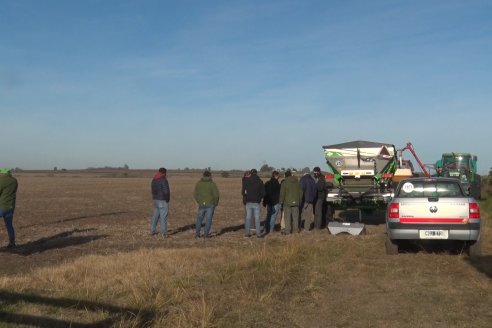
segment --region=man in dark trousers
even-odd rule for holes
[[[303,194],[301,209],[301,220],[304,224],[304,231],[311,231],[314,220],[314,203],[316,199],[317,193],[315,181],[313,177],[310,173],[305,173],[300,180],[301,187]]]
[[[282,205],[284,213],[285,223],[285,228],[284,233],[286,235],[299,232],[299,207],[301,203],[302,197],[302,192],[299,181],[296,177],[292,176],[292,172],[288,169],[285,173],[285,178],[281,184],[280,195],[279,201]]]
[[[323,205],[325,201],[326,197],[326,184],[324,176],[322,175],[319,167],[313,167],[313,173],[316,186],[317,193],[316,198],[314,212],[315,219],[314,221],[316,229],[321,229],[323,224],[322,219]]]
[[[195,238],[200,238],[200,233],[203,219],[204,215],[206,219],[204,234],[205,239],[210,237],[210,231],[215,208],[218,204],[219,200],[219,192],[217,186],[213,180],[212,181],[211,172],[207,170],[203,172],[203,177],[199,180],[195,186],[194,193],[194,198],[198,205],[198,212],[195,227]]]
[[[158,220],[160,219],[160,232],[163,237],[167,237],[167,228],[169,209],[170,194],[170,190],[168,182],[166,177],[167,171],[165,168],[160,168],[153,178],[151,184],[151,188],[153,203],[153,215],[151,221],[151,226],[150,231],[151,235],[155,235]]]
[[[243,200],[245,203],[245,230],[244,234],[245,238],[250,238],[250,227],[253,215],[255,219],[256,232],[256,236],[259,238],[263,237],[261,232],[260,209],[261,211],[260,205],[265,194],[264,185],[263,181],[258,177],[256,168],[250,171],[251,175],[249,177],[243,178],[242,185],[242,190]]]
[[[263,205],[267,207],[267,212],[265,224],[265,229],[268,225],[268,232],[272,232],[275,230],[275,226],[277,217],[280,210],[279,196],[280,192],[279,173],[278,171],[273,171],[270,180],[265,183],[265,196],[263,200]]]
[[[7,247],[9,249],[16,247],[15,238],[15,231],[13,227],[13,219],[15,207],[16,199],[16,194],[18,186],[17,180],[10,174],[10,169],[6,168],[0,168],[0,217],[3,217],[8,235],[9,239],[9,243]]]

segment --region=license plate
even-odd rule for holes
[[[420,239],[448,239],[448,230],[421,230],[420,229],[419,234]]]

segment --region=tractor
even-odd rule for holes
[[[471,196],[478,200],[481,200],[481,178],[477,171],[477,156],[466,153],[450,152],[452,153],[443,153],[441,159],[436,162],[435,167],[437,175],[459,179],[461,183]]]

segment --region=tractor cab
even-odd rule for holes
[[[442,167],[443,176],[457,178],[463,183],[471,183],[470,174],[476,170],[473,165],[472,157],[470,154],[454,153],[450,153],[448,154],[443,154],[442,159],[435,165],[438,167]]]

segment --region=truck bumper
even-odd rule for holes
[[[465,241],[470,240],[478,240],[480,237],[480,223],[473,223],[461,225],[412,225],[397,223],[389,223],[387,226],[387,231],[389,239],[394,240],[420,240],[420,230],[448,230],[448,240],[461,240]]]

